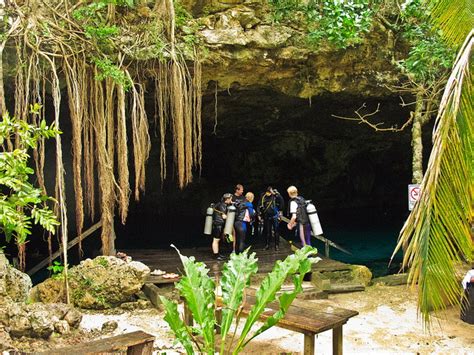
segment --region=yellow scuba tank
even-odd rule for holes
[[[232,241],[231,235],[232,237],[233,231],[234,223],[236,215],[236,208],[234,205],[230,205],[227,209],[227,217],[225,223],[224,230],[224,234],[229,237]]]
[[[214,205],[212,204],[207,208],[206,213],[204,229],[204,234],[207,235],[211,235],[212,233],[213,211],[214,213],[213,209]]]
[[[315,205],[310,202],[306,205],[306,209],[311,226],[312,232],[313,230],[314,235],[322,235],[323,231],[320,222]]]

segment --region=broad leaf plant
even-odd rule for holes
[[[209,270],[204,263],[195,261],[194,257],[187,257],[179,253],[184,269],[183,276],[176,286],[190,311],[194,320],[194,326],[188,326],[179,314],[177,304],[162,296],[161,299],[166,311],[165,319],[174,333],[177,339],[183,346],[188,354],[192,354],[196,352],[211,354],[218,352],[222,354],[227,353],[238,354],[254,338],[277,323],[285,314],[294,299],[302,290],[303,276],[311,270],[311,265],[321,259],[316,257],[317,250],[308,245],[289,256],[283,261],[277,261],[273,269],[262,282],[255,295],[256,302],[250,310],[243,326],[239,331],[238,325],[241,319],[241,311],[245,298],[245,288],[250,285],[251,277],[257,273],[258,269],[255,253],[250,254],[248,249],[240,254],[231,254],[230,260],[224,264],[221,277],[217,284],[208,274]],[[252,332],[252,328],[264,311],[267,304],[276,300],[279,305],[279,310],[271,317],[266,320],[257,330]],[[295,289],[277,295],[285,280],[291,276]],[[219,323],[216,317],[216,308],[222,306],[222,317]],[[217,325],[220,329],[220,342],[216,341],[215,329]]]

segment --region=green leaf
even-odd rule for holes
[[[233,352],[234,354],[239,352],[252,338],[256,336],[255,334],[247,340],[246,339],[253,325],[257,321],[264,310],[267,304],[275,300],[276,294],[280,289],[287,277],[297,272],[304,273],[309,271],[312,263],[319,261],[319,258],[310,258],[310,256],[317,253],[316,249],[306,245],[305,247],[296,251],[295,254],[289,256],[283,261],[277,261],[271,273],[268,274],[258,289],[256,295],[256,302],[250,311],[236,347]],[[269,319],[268,323],[264,324],[262,332],[273,324],[276,318],[283,316],[286,310],[280,306],[280,310],[282,314],[274,316],[275,319]],[[285,298],[291,296],[284,296],[282,305],[286,306]],[[296,287],[295,292],[299,293],[301,290]],[[297,282],[295,285],[298,286]]]
[[[249,257],[249,251],[248,249],[239,254],[232,253],[229,261],[225,263],[222,272],[221,282],[223,306],[222,312],[221,333],[221,352],[223,354],[226,337],[236,313],[242,302],[244,289],[248,286],[251,276],[255,274],[258,270],[257,261],[253,252]]]
[[[197,324],[195,331],[204,338],[204,352],[213,353],[215,345],[214,330],[216,322],[215,317],[215,284],[208,274],[209,270],[206,267],[204,263],[195,261],[194,257],[189,258],[183,255],[172,245],[177,251],[183,264],[184,274],[180,281],[176,284],[176,288],[179,290],[192,314],[194,319]]]
[[[164,297],[160,296],[161,301],[164,306],[166,314],[164,318],[166,322],[167,322],[179,341],[184,347],[188,355],[189,354],[194,354],[194,352],[191,337],[187,327],[181,319],[177,309],[177,305]]]

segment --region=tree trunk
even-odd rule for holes
[[[422,132],[422,128],[425,121],[423,113],[424,103],[423,99],[423,95],[420,91],[416,95],[416,105],[415,110],[413,114],[412,135],[412,139],[411,143],[412,147],[412,183],[416,184],[420,184],[422,182],[423,174],[423,153]]]

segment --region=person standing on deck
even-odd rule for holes
[[[246,225],[246,240],[248,244],[250,240],[250,239],[253,235],[255,218],[256,212],[253,205],[254,198],[254,194],[251,192],[247,192],[245,195],[245,200],[246,200],[245,204],[247,207],[245,214],[244,221]]]
[[[268,250],[270,245],[270,241],[273,234],[274,238],[274,247],[276,251],[279,250],[279,222],[282,215],[282,211],[284,207],[284,200],[280,193],[275,189],[270,186],[268,186],[265,192],[261,196],[259,200],[258,210],[259,212],[259,217],[263,222],[263,233],[265,236],[265,240],[266,244],[263,250]]]
[[[213,255],[216,260],[221,261],[225,260],[225,257],[219,253],[219,242],[223,237],[223,233],[226,217],[227,219],[227,208],[232,202],[232,197],[233,197],[231,193],[227,193],[222,196],[221,201],[214,206],[212,230],[212,238],[213,236],[212,247]]]
[[[236,209],[236,216],[234,224],[235,236],[233,243],[233,250],[238,254],[244,250],[245,246],[246,226],[244,221],[245,213],[247,207],[245,204],[245,196],[243,195],[244,189],[242,184],[238,184],[235,186],[235,190],[232,201]]]
[[[290,186],[287,190],[288,194],[290,198],[289,211],[291,217],[290,221],[287,226],[290,231],[298,224],[298,230],[302,246],[311,245],[311,225],[306,210],[306,206],[305,199],[301,196],[298,195],[298,189],[294,186]]]

